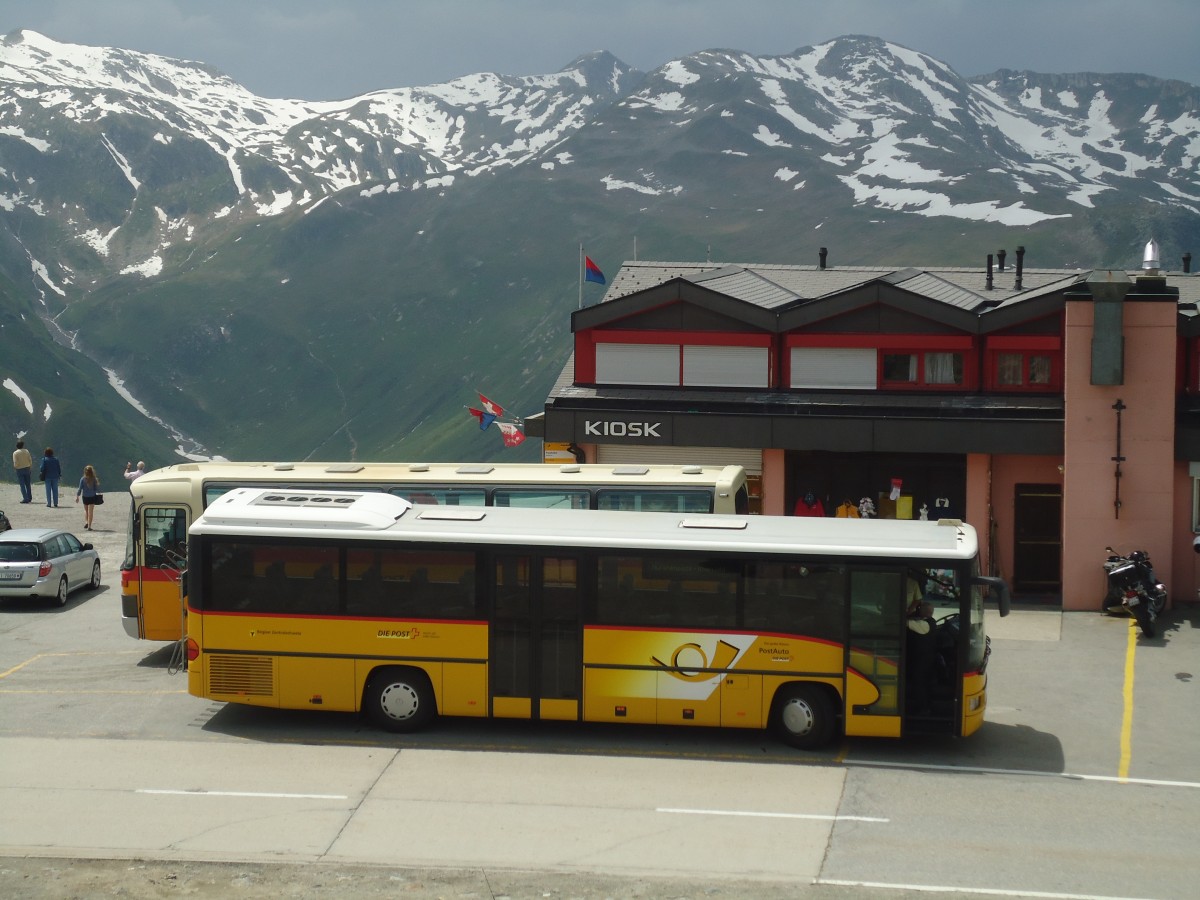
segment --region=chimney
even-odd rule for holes
[[[1006,249],[1000,249],[997,254],[998,268],[1001,273],[1005,270]]]
[[[1023,263],[1025,251],[1025,247],[1022,245],[1016,248],[1016,267],[1014,287],[1015,290],[1023,290]]]
[[[989,253],[986,258],[986,279],[985,288],[989,291],[993,289],[993,255]]]
[[[1142,267],[1146,274],[1153,276],[1159,274],[1160,262],[1159,246],[1152,238],[1145,246]]]
[[[822,271],[827,268],[827,260],[828,250],[824,247],[819,248],[819,266]]]
[[[1190,252],[1188,252],[1183,254],[1182,259],[1182,272],[1185,274],[1189,274],[1191,270],[1190,268],[1192,256]]]

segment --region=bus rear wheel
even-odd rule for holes
[[[826,691],[814,685],[791,685],[782,689],[777,697],[773,717],[773,724],[776,734],[786,743],[800,749],[816,749],[828,743],[833,737],[836,721],[833,703]]]
[[[436,713],[434,695],[426,675],[417,669],[390,668],[375,672],[370,679],[365,690],[364,705],[368,715],[374,724],[390,732],[403,733],[416,731],[428,723]]]

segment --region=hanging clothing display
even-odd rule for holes
[[[820,498],[816,497],[815,492],[809,491],[804,495],[797,499],[793,512],[793,516],[822,517],[826,516],[823,504]]]
[[[845,500],[841,505],[836,508],[835,516],[841,518],[860,518],[859,510],[856,504],[849,500]]]

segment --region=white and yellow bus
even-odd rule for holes
[[[435,715],[766,728],[797,747],[817,747],[837,735],[972,734],[984,720],[989,649],[984,627],[984,596],[994,590],[1006,615],[1009,591],[1000,579],[979,576],[977,534],[962,522],[830,519],[413,505],[387,493],[277,491],[237,488],[214,501],[189,530],[188,692],[203,698],[275,708],[363,711],[385,730],[414,731]],[[914,590],[937,610],[928,620],[919,706],[914,700],[914,653],[906,615]]]
[[[318,488],[387,492],[422,503],[459,507],[501,506],[575,509],[667,510],[692,514],[747,512],[749,503],[746,473],[741,466],[445,463],[269,463],[198,462],[176,465],[149,472],[131,483],[132,502],[122,574],[122,622],[126,633],[135,638],[175,642],[183,636],[184,606],[181,599],[179,572],[183,565],[187,528],[215,498],[236,487]]]

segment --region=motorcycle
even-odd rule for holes
[[[1144,636],[1155,637],[1155,621],[1166,605],[1167,595],[1166,587],[1156,578],[1148,553],[1138,549],[1125,556],[1118,554],[1110,547],[1106,547],[1107,558],[1104,564],[1107,580],[1107,591],[1103,603],[1103,611],[1111,615],[1129,614],[1134,617]]]

